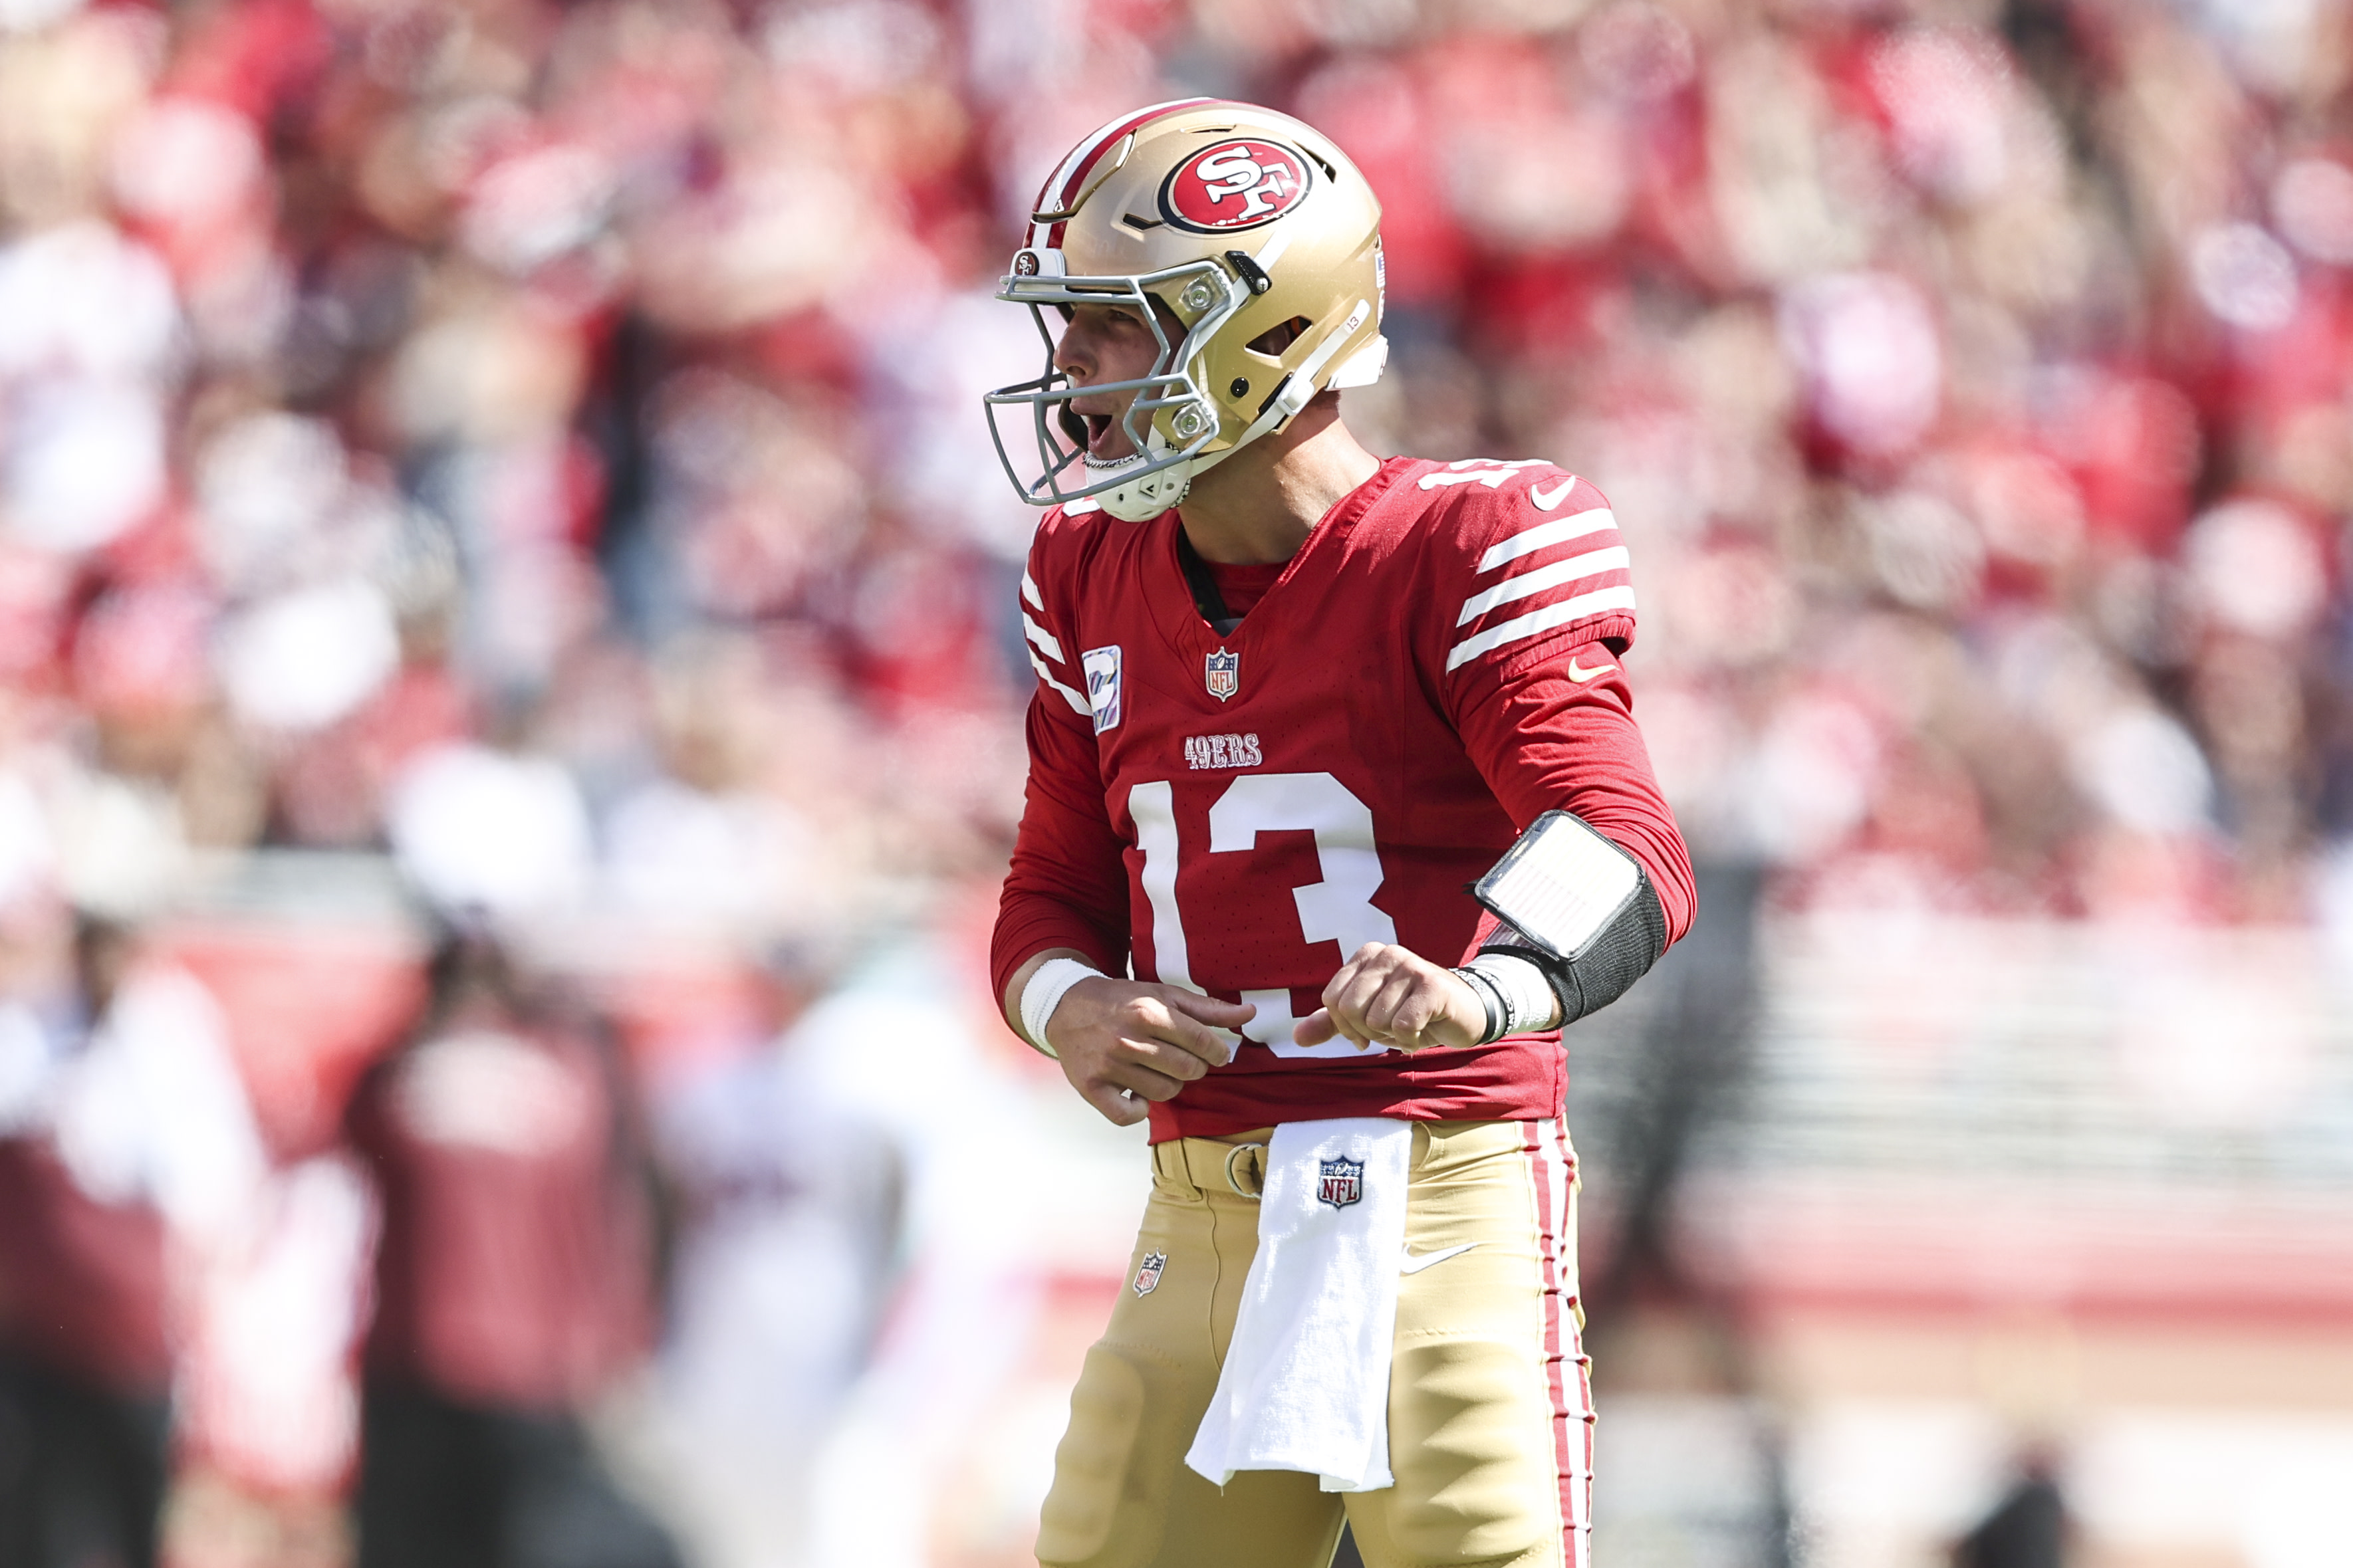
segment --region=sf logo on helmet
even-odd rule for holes
[[[1298,153],[1278,143],[1253,138],[1221,141],[1184,161],[1170,174],[1162,190],[1162,206],[1171,221],[1198,232],[1223,232],[1252,227],[1275,218],[1294,206],[1309,188],[1309,164]]]

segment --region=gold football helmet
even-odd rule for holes
[[[1386,363],[1379,205],[1361,174],[1330,140],[1293,117],[1239,102],[1198,98],[1149,107],[1101,127],[1066,157],[1043,185],[1027,232],[996,297],[1029,306],[1048,352],[1044,374],[986,395],[993,437],[1008,476],[1025,500],[1042,507],[1092,498],[1115,517],[1140,521],[1179,503],[1194,476],[1289,422],[1320,390],[1371,384]],[[1125,301],[1136,304],[1160,343],[1153,372],[1138,380],[1076,386],[1054,364],[1055,340],[1045,308]],[[1069,400],[1082,395],[1134,391],[1124,426],[1135,455],[1108,463],[1091,457]],[[1039,462],[1027,479],[1008,447],[1003,414],[1028,408]],[[1172,338],[1155,301],[1181,326]],[[1304,321],[1286,343],[1275,329]]]

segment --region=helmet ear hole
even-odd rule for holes
[[[1246,345],[1249,351],[1271,358],[1279,358],[1285,350],[1313,325],[1311,319],[1302,314],[1279,323],[1258,335]]]

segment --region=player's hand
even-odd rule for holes
[[[1304,1047],[1322,1044],[1339,1035],[1362,1048],[1374,1044],[1408,1051],[1475,1044],[1486,1031],[1486,1009],[1468,982],[1401,946],[1375,942],[1362,945],[1324,989],[1321,1008],[1293,1026],[1294,1040]]]
[[[1177,987],[1098,976],[1073,984],[1055,1008],[1045,1031],[1067,1078],[1083,1099],[1115,1125],[1130,1125],[1149,1114],[1146,1102],[1174,1100],[1185,1084],[1231,1060],[1238,1042],[1223,1031],[1238,1030],[1256,1014],[1252,1005],[1225,1002]]]

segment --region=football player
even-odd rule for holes
[[[1599,493],[1545,461],[1377,459],[1342,423],[1338,389],[1374,381],[1386,360],[1379,204],[1344,153],[1298,120],[1240,102],[1194,99],[1138,110],[1088,136],[1049,177],[997,297],[1029,309],[1044,341],[1044,371],[987,399],[1008,475],[1043,516],[1019,591],[1038,687],[1028,714],[1028,800],[995,933],[993,973],[1008,1022],[1113,1122],[1149,1120],[1155,1183],[1119,1307],[1082,1371],[1037,1545],[1042,1563],[1322,1568],[1347,1521],[1368,1564],[1582,1564],[1588,1522],[1591,1405],[1577,1311],[1562,1026],[1620,996],[1688,925],[1694,909],[1690,864],[1636,730],[1622,658],[1636,632],[1627,552]],[[1275,1212],[1345,1227],[1393,1197],[1403,1237],[1373,1223],[1310,1244]],[[1359,1466],[1325,1428],[1349,1427],[1353,1387],[1370,1389],[1372,1451]],[[1397,1156],[1313,1159],[1326,1127]],[[1309,1320],[1377,1330],[1319,1342]]]

